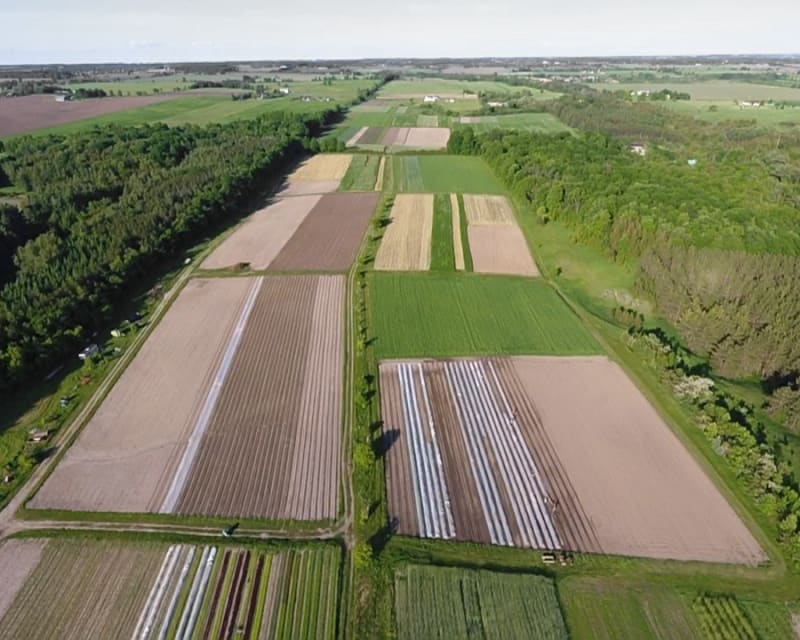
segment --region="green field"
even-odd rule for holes
[[[432,238],[431,260],[430,271],[455,271],[455,257],[453,243],[452,214],[449,194],[436,194],[434,201],[434,212]]]
[[[672,588],[645,584],[628,585],[615,582],[612,578],[573,577],[558,581],[558,588],[571,637],[575,640],[611,640],[631,638],[666,640],[702,640],[702,636],[687,598]]]
[[[426,95],[455,96],[490,92],[495,93],[511,93],[523,92],[533,94],[534,89],[526,87],[518,87],[500,82],[462,80],[434,78],[395,80],[384,86],[378,94],[378,98],[392,98],[410,96],[422,98]]]
[[[777,107],[769,104],[756,108],[743,108],[731,101],[705,101],[691,100],[689,101],[672,101],[660,103],[665,107],[682,114],[691,116],[707,122],[721,122],[729,120],[748,120],[755,121],[758,125],[774,127],[781,126],[800,126],[800,106],[791,106]]]
[[[468,125],[481,132],[500,128],[521,130],[539,133],[553,133],[568,132],[572,130],[550,113],[522,113],[490,116],[481,116],[478,124],[471,123]]]
[[[487,276],[474,274],[448,275],[429,273],[416,274],[372,273],[369,279],[372,321],[375,333],[376,354],[379,359],[401,357],[434,357],[517,354],[576,355],[601,353],[600,348],[588,332],[550,286],[540,281],[527,278]]]
[[[552,579],[535,575],[507,575],[490,572],[436,567],[409,566],[397,572],[395,579],[395,597],[399,640],[449,639],[462,640],[533,638],[540,640],[559,640],[568,638]]]
[[[339,187],[339,191],[373,191],[376,183],[378,171],[381,159],[380,155],[355,154],[352,159],[351,163]]]
[[[492,172],[484,160],[478,157],[442,155],[426,155],[422,156],[396,156],[392,158],[391,184],[394,191],[402,192],[462,193],[499,194],[505,193],[505,188]]]

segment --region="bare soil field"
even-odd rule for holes
[[[56,102],[53,95],[32,95],[10,98],[0,98],[0,137],[19,134],[106,114],[140,107],[169,100],[175,97],[171,95],[87,99],[71,102]]]
[[[343,276],[278,276],[265,279],[219,398],[177,506],[178,513],[240,517],[319,520],[335,518],[338,514],[340,441],[341,437],[344,297],[345,283]]]
[[[389,127],[383,137],[382,143],[386,145],[404,145],[409,131],[409,127]]]
[[[482,225],[498,224],[505,225],[516,225],[516,220],[510,204],[505,196],[499,195],[484,195],[464,194],[464,206],[469,226],[477,224]]]
[[[657,558],[755,564],[767,559],[755,539],[698,464],[618,365],[603,357],[520,357],[513,359],[513,365],[527,393],[595,528],[603,551],[608,553]]]
[[[364,193],[341,193],[324,195],[306,217],[293,235],[269,266],[269,270],[315,270],[344,271],[349,269],[355,259],[363,237],[380,197],[378,193],[362,192]]]
[[[451,223],[453,232],[454,260],[456,271],[465,271],[465,261],[461,230],[461,219],[460,208],[457,194],[450,194],[451,213],[452,219]]]
[[[652,558],[754,564],[767,559],[756,541],[703,471],[619,367],[604,357],[518,357],[510,358],[386,361],[380,365],[389,508],[401,534],[538,548],[558,548]]]
[[[473,270],[478,273],[485,273],[515,275],[538,276],[539,272],[532,257],[525,238],[520,228],[515,225],[469,225],[468,230],[468,239],[473,262]]]
[[[194,279],[189,282],[113,388],[74,444],[39,491],[29,503],[29,507],[89,511],[141,512],[158,510],[195,426],[235,325],[254,282],[253,278]]]
[[[391,222],[386,229],[375,259],[375,270],[412,271],[424,271],[430,269],[434,198],[433,194],[398,194],[395,198],[391,213]]]
[[[38,565],[45,547],[48,541],[44,539],[21,540],[11,539],[0,544],[0,568],[2,572],[2,579],[0,579],[0,621],[33,571]]]
[[[297,196],[319,195],[336,192],[340,185],[341,180],[327,180],[325,181],[301,181],[287,182],[286,186],[278,192],[278,198]]]
[[[156,574],[163,555],[158,546],[128,544],[112,542],[86,542],[70,539],[48,541],[39,562],[5,614],[0,620],[0,640],[39,640],[44,637],[68,640],[83,640],[87,638],[129,638]]]
[[[409,129],[404,146],[425,149],[441,149],[446,148],[450,135],[450,129],[443,127],[415,127]]]
[[[230,267],[242,263],[248,263],[251,268],[259,270],[266,269],[297,230],[310,211],[320,202],[322,195],[310,195],[282,199],[254,213],[213,251],[203,263],[203,269],[218,269]]]

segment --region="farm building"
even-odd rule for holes
[[[45,430],[34,429],[29,432],[29,441],[34,443],[38,443],[46,441],[49,437],[49,432]]]
[[[487,106],[496,108],[500,108],[507,107],[508,103],[507,102],[495,101],[489,101],[488,103],[487,101]]]
[[[289,87],[282,87],[278,89],[281,94],[287,95],[291,92],[290,91]]]
[[[439,96],[433,95],[425,95],[423,99],[424,104],[425,103],[434,103],[439,102],[440,98]]]
[[[85,361],[100,352],[98,345],[93,343],[89,345],[80,352],[79,352],[78,356],[80,360]]]

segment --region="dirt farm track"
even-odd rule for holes
[[[511,546],[588,551],[650,558],[755,564],[767,558],[756,541],[703,471],[619,367],[604,357],[520,357],[504,358],[410,361],[384,361],[380,367],[390,513],[400,534],[464,540]]]
[[[56,102],[53,95],[35,95],[10,98],[0,98],[0,137],[19,134],[106,114],[144,106],[172,99],[176,96],[166,95],[88,99],[72,102]]]

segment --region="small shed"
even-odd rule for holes
[[[38,443],[46,441],[49,437],[49,432],[45,430],[34,429],[29,432],[29,441],[34,443]]]
[[[78,356],[80,360],[85,361],[89,359],[93,356],[99,353],[99,346],[93,343],[89,345],[79,352]]]

